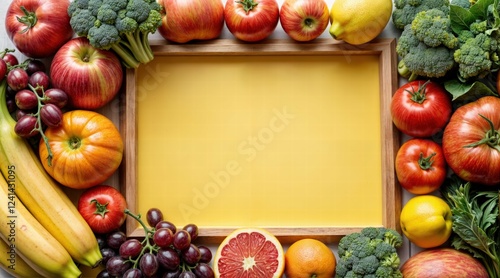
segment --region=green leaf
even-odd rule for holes
[[[497,96],[497,93],[490,89],[487,85],[480,81],[476,81],[471,83],[466,83],[462,82],[457,79],[453,79],[445,82],[444,85],[445,89],[452,95],[452,101],[454,101],[456,105],[459,105],[476,100],[484,96]]]
[[[475,18],[475,20],[486,20],[488,15],[488,6],[493,5],[495,0],[478,0],[475,4],[471,6],[469,10],[472,13]]]
[[[474,14],[470,12],[470,10],[464,8],[456,5],[450,5],[450,22],[452,30],[457,34],[459,34],[464,30],[469,30],[470,24],[474,22],[476,18]]]

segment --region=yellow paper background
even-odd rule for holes
[[[137,84],[138,126],[138,208],[143,216],[150,207],[159,207],[167,219],[180,226],[190,222],[202,227],[230,227],[253,226],[280,227],[329,227],[382,225],[382,195],[380,101],[378,56],[294,56],[158,56],[152,63],[140,67]]]

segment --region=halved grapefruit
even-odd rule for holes
[[[282,276],[285,264],[283,247],[275,236],[263,229],[259,228],[242,228],[234,231],[226,237],[220,245],[214,257],[214,263],[213,265],[215,277],[226,278],[248,278],[252,277],[259,278],[278,278]]]

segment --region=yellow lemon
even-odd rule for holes
[[[451,235],[452,227],[452,214],[449,205],[442,199],[433,195],[420,195],[410,199],[404,206],[401,212],[400,219],[401,228],[405,236],[414,244],[422,248],[430,248],[439,246],[446,242]]]
[[[371,41],[381,33],[386,26],[391,16],[393,5],[391,0],[335,0],[330,11],[330,17],[331,25],[329,31],[333,38],[338,40],[342,40],[350,44],[357,45]]]

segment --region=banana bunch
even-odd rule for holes
[[[78,277],[80,272],[75,263],[93,267],[98,265],[102,258],[97,241],[92,231],[75,206],[61,188],[46,172],[38,158],[27,141],[15,134],[14,129],[15,122],[9,113],[6,104],[6,80],[0,82],[0,171],[2,175],[0,179],[0,185],[2,189],[0,193],[0,235],[10,245],[9,238],[14,238],[15,242],[15,251],[20,255],[15,262],[25,261],[40,275],[50,277]]]

